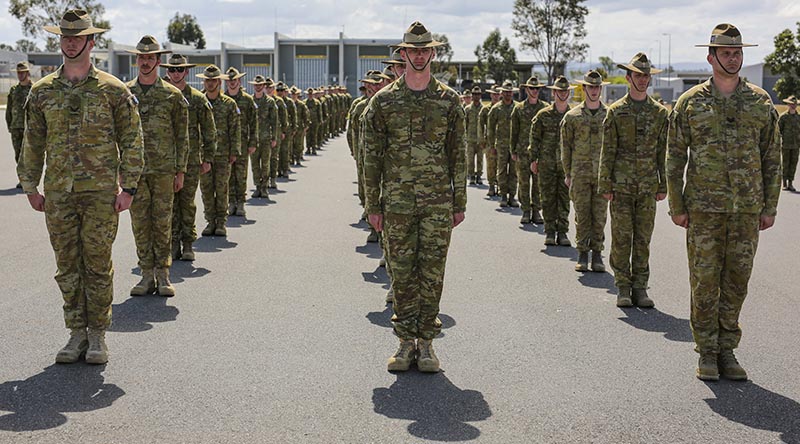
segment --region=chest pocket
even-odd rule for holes
[[[636,142],[637,128],[637,118],[631,114],[617,115],[617,131],[619,140],[618,149],[623,150],[627,147],[634,147]]]

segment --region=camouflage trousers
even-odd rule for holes
[[[292,132],[290,133],[286,133],[286,137],[281,141],[278,163],[278,173],[281,174],[281,173],[285,175],[290,168],[289,164],[293,142],[294,133]]]
[[[539,162],[539,172],[538,176],[539,188],[541,194],[542,214],[544,221],[545,233],[567,233],[569,226],[568,218],[570,209],[569,191],[564,181],[565,177],[563,170],[559,162],[553,165],[547,163]]]
[[[518,195],[522,211],[541,210],[542,206],[539,189],[538,179],[538,175],[532,173],[530,169],[531,162],[527,153],[519,155],[516,165],[518,185]]]
[[[293,138],[292,154],[291,159],[296,162],[300,161],[303,155],[304,151],[304,147],[305,131],[298,130],[295,134]]]
[[[279,139],[275,147],[271,147],[270,150],[269,173],[269,177],[273,179],[277,177],[279,166],[280,152],[281,146],[283,142]],[[263,166],[263,160],[262,163]]]
[[[782,149],[783,163],[783,180],[793,181],[794,179],[798,162],[798,153],[800,153],[800,149]]]
[[[147,270],[168,268],[172,265],[171,248],[172,220],[174,192],[173,193],[174,176],[167,174],[148,174],[141,176],[137,189],[137,193],[130,208],[131,218],[138,259],[138,264],[141,270]]]
[[[14,150],[14,158],[16,163],[18,164],[20,155],[22,151],[23,140],[24,136],[24,129],[17,129],[15,128],[10,130],[11,137],[12,141],[12,145]]]
[[[316,139],[316,134],[318,130],[318,124],[311,124],[306,135],[306,141],[307,149],[311,150],[317,148]]]
[[[85,328],[106,329],[111,325],[113,290],[112,244],[117,234],[118,215],[114,209],[116,195],[114,191],[79,192],[57,192],[51,191],[46,193],[45,206],[45,218],[51,244],[55,254],[57,272],[55,278],[64,299],[63,309],[66,328]]]
[[[697,352],[717,352],[721,349],[733,349],[738,346],[742,333],[738,320],[746,296],[754,259],[758,245],[760,216],[756,214],[728,213],[690,213],[687,234],[687,247],[691,293],[691,326]]]
[[[324,123],[320,123],[317,127],[317,129],[315,133],[315,143],[317,147],[320,147],[324,141],[324,137],[323,133]]]
[[[469,180],[472,175],[482,175],[483,169],[483,156],[484,158],[483,150],[477,141],[467,141],[467,179]]]
[[[356,163],[356,170],[359,200],[362,207],[366,206],[365,205],[366,193],[365,188],[363,170],[364,172],[363,158],[363,154],[356,148],[354,155],[354,159]]]
[[[576,235],[576,249],[580,252],[586,252],[590,250],[599,251],[604,250],[605,226],[607,218],[608,202],[603,196],[597,193],[597,183],[592,181],[573,181],[569,190],[575,211]]]
[[[204,217],[207,223],[219,226],[224,226],[227,220],[229,182],[231,171],[231,166],[228,157],[218,156],[214,158],[211,170],[200,177],[200,184],[202,199],[204,207]]]
[[[497,145],[497,180],[500,194],[504,195],[508,194],[510,198],[516,195],[517,179],[516,162],[512,160],[511,156],[510,147],[507,145]]]
[[[242,148],[243,154],[237,157],[235,162],[231,165],[231,171],[229,179],[229,202],[242,203],[246,201],[247,181],[248,177],[249,159],[249,155],[247,152],[247,148],[243,146]]]
[[[610,204],[612,241],[609,259],[610,265],[614,273],[615,283],[618,288],[623,287],[643,289],[647,289],[649,278],[649,265],[650,243],[654,228],[656,209],[656,202],[654,194],[628,194],[615,192],[614,197]]]
[[[486,149],[486,165],[487,179],[490,185],[497,185],[497,161],[498,157],[497,153],[492,151],[491,149]]]
[[[189,164],[185,174],[183,187],[178,193],[174,193],[173,209],[172,232],[173,242],[183,241],[184,242],[194,242],[197,238],[196,223],[196,205],[195,200],[200,178],[200,165],[195,165]]]
[[[268,185],[271,171],[271,161],[273,148],[270,141],[266,141],[265,143],[259,143],[257,149],[251,156],[251,166],[255,188],[258,190]]]
[[[392,288],[394,293],[393,314],[392,318],[395,334],[402,339],[411,339],[415,338],[432,339],[441,331],[441,322],[438,317],[447,255],[452,231],[452,211],[437,208],[417,209],[415,214],[384,213],[384,231],[387,263],[391,265]]]

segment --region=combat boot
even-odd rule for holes
[[[557,244],[560,246],[564,246],[568,247],[571,246],[571,242],[566,233],[562,232],[558,232],[560,233],[557,233]]]
[[[183,241],[182,254],[180,260],[185,261],[195,261],[195,255],[192,247],[193,243],[192,241]]]
[[[260,190],[260,197],[262,198],[269,199],[269,194],[268,187],[266,184],[262,184]]]
[[[389,358],[387,367],[388,371],[407,371],[412,363],[415,361],[417,352],[416,345],[414,339],[400,339],[400,344],[398,349],[393,356]]]
[[[509,195],[508,199],[508,203],[507,201],[509,207],[517,208],[520,206],[518,202],[519,201],[516,201],[513,195]]]
[[[490,197],[496,196],[495,187],[493,184],[490,184],[486,195]]]
[[[273,189],[277,189],[277,185],[276,180],[273,176],[269,179],[269,183],[268,188]]]
[[[784,190],[788,190],[788,186],[787,185],[788,181],[786,180],[782,180],[782,189]]]
[[[633,291],[633,299],[635,303],[638,307],[645,308],[654,308],[654,302],[648,295],[646,289],[634,288]]]
[[[508,194],[500,194],[500,201],[499,205],[501,208],[505,208],[509,206]]]
[[[246,212],[244,203],[242,202],[243,203],[238,203],[236,208],[235,215],[241,217],[246,217]]]
[[[386,295],[385,302],[388,303],[393,303],[394,301],[394,293],[392,288],[390,286],[390,288]]]
[[[732,349],[721,349],[718,358],[718,370],[722,377],[731,380],[747,380],[748,377],[746,372],[737,361]]]
[[[201,234],[203,235],[201,236],[213,236],[215,232],[216,228],[216,225],[212,223],[209,223],[203,230]]]
[[[252,198],[257,198],[262,197],[262,194],[260,185],[256,187],[256,188],[252,194]]]
[[[142,270],[142,277],[139,283],[138,283],[131,289],[130,294],[132,296],[143,296],[154,293],[156,290],[156,284],[153,270]]]
[[[521,224],[527,224],[531,222],[531,215],[530,211],[524,211],[520,221]]]
[[[370,243],[374,243],[378,242],[379,238],[378,233],[373,229],[371,229],[369,234],[367,238],[367,242]]]
[[[221,224],[217,225],[214,232],[214,236],[225,237],[226,237],[227,233],[227,232],[226,228],[224,224]]]
[[[479,185],[483,185],[483,182],[480,175],[477,175],[476,178],[476,184]]]
[[[386,261],[384,256],[381,256],[380,260],[379,261],[379,267],[385,267],[386,265]]]
[[[631,287],[619,287],[618,292],[616,304],[617,307],[633,307],[633,302],[631,296]]]
[[[237,210],[237,203],[233,201],[232,200],[229,204],[228,213],[226,214],[231,215],[235,215]]]
[[[593,272],[605,272],[605,265],[604,265],[601,252],[596,250],[592,250],[591,268]]]
[[[718,366],[718,358],[716,353],[708,352],[702,352],[699,358],[698,367],[696,370],[696,375],[698,379],[706,381],[718,381],[720,376]]]
[[[86,329],[84,328],[73,328],[70,333],[70,337],[67,344],[58,352],[55,359],[56,363],[76,363],[87,350],[89,346]]]
[[[105,342],[105,330],[99,329],[90,329],[88,331],[88,349],[85,356],[85,362],[89,364],[106,364],[108,360],[108,349]]]
[[[794,181],[790,180],[788,181],[787,182],[787,190],[793,192],[797,191],[796,190],[793,186],[793,182]]]
[[[541,215],[539,210],[533,210],[532,215],[532,222],[537,225],[541,225],[545,223]]]
[[[429,373],[435,373],[440,371],[440,362],[434,352],[432,345],[432,340],[418,339],[418,351],[417,366],[419,371]]]
[[[553,246],[557,245],[555,233],[549,232],[547,234],[546,232],[546,237],[544,243],[545,246]]]
[[[175,289],[171,283],[169,279],[169,268],[164,268],[160,269],[157,269],[156,274],[157,285],[158,295],[165,297],[171,297],[175,295]]]
[[[579,257],[575,266],[575,271],[584,272],[588,271],[588,251],[579,252]]]
[[[172,247],[171,253],[173,261],[174,260],[178,260],[181,256],[181,247],[180,242],[173,234]]]
[[[476,185],[476,180],[475,175],[470,175],[469,185]]]

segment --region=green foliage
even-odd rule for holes
[[[23,34],[34,39],[44,39],[46,43],[45,50],[50,51],[60,51],[59,38],[44,31],[43,27],[49,25],[57,25],[66,10],[71,9],[82,9],[87,11],[92,18],[94,26],[111,30],[110,22],[101,18],[106,9],[98,0],[9,0],[9,14],[21,21]],[[110,40],[100,35],[95,38],[97,48],[106,48]]]
[[[11,51],[15,51],[15,48],[9,45],[4,43],[0,43],[0,50]]]
[[[195,16],[188,14],[180,14],[176,12],[174,17],[170,21],[168,25],[167,32],[168,40],[173,43],[191,45],[198,49],[204,49],[206,44],[203,32],[196,20]]]
[[[444,43],[444,45],[436,48],[436,57],[431,65],[433,73],[440,73],[446,71],[450,71],[450,65],[454,52],[450,44],[447,36],[443,34],[432,33],[432,39]],[[453,71],[456,71],[455,77],[453,77],[453,82],[457,76],[457,71],[454,67]]]
[[[600,56],[598,59],[605,73],[603,74],[604,78],[609,76],[613,74],[617,69],[616,64],[610,57],[606,56]]]
[[[585,27],[585,19],[589,12],[587,7],[583,5],[586,0],[515,0],[511,26],[521,43],[521,47],[532,51],[544,65],[549,80],[553,80],[555,76],[562,74],[567,62],[575,60],[583,62],[588,46],[583,40],[587,34]]]
[[[15,50],[21,52],[26,53],[39,52],[40,50],[36,43],[30,40],[25,39],[17,40]]]
[[[784,99],[792,95],[800,96],[800,22],[797,22],[798,30],[795,35],[790,29],[785,29],[774,38],[774,44],[775,50],[765,58],[765,64],[773,73],[781,76],[774,88],[779,98]]]
[[[477,46],[474,52],[477,58],[477,65],[473,71],[473,77],[485,81],[489,78],[493,79],[497,84],[501,83],[505,80],[516,80],[517,75],[514,69],[517,60],[515,51],[511,46],[508,39],[502,37],[499,29],[494,29],[485,40],[482,45]]]

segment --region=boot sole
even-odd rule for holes
[[[440,370],[440,366],[437,364],[422,364],[419,362],[417,362],[417,367],[420,372],[427,373],[438,373]]]
[[[696,376],[697,378],[704,381],[719,381],[719,376],[707,375],[702,374],[698,372],[697,371]]]
[[[80,352],[80,354],[75,358],[68,357],[62,356],[57,354],[56,359],[55,357],[55,362],[59,364],[69,364],[76,363],[82,359],[83,358],[84,358],[87,350],[84,350]]]
[[[101,356],[88,356],[88,354],[85,358],[85,362],[88,364],[99,365],[105,364],[108,362],[108,358],[106,355],[105,357]]]
[[[387,366],[387,370],[390,372],[404,372],[409,370],[411,365],[413,361],[406,364],[394,362],[395,363],[389,363]]]
[[[633,301],[624,301],[620,302],[619,299],[616,304],[617,307],[625,308],[629,308],[634,306],[632,302]]]
[[[145,296],[155,294],[157,291],[156,287],[152,289],[148,289],[149,291],[143,293],[139,292],[136,292],[132,290],[130,293],[130,296],[134,296],[136,297],[141,296]]]

